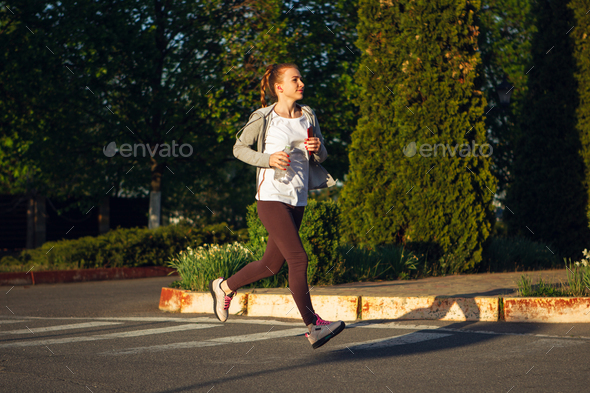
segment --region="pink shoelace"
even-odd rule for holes
[[[231,291],[230,295],[225,295],[224,301],[224,310],[225,310],[229,309],[231,301],[232,300],[234,295],[236,292]],[[223,277],[219,277],[222,279],[223,279]]]
[[[323,325],[328,325],[332,322],[326,321],[320,318],[320,317],[316,312],[315,315],[317,318],[316,322],[315,323],[316,326]],[[305,337],[309,337],[310,335],[309,333],[305,333]]]
[[[233,293],[232,291],[231,296],[227,295],[225,297],[225,301],[224,310],[226,310],[230,307],[230,303],[233,298],[234,291]]]
[[[320,317],[316,312],[315,314],[317,318],[317,320],[315,324],[316,325],[328,325],[332,322],[326,321],[320,318]]]

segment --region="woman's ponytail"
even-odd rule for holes
[[[265,93],[268,87],[269,88],[270,88],[269,83],[269,79],[272,73],[274,65],[270,65],[266,67],[266,70],[261,82],[261,100],[262,106],[263,108],[268,106],[265,97]]]
[[[265,98],[266,92],[273,98],[278,100],[278,96],[275,91],[274,88],[275,83],[282,83],[283,75],[285,70],[289,68],[294,68],[298,70],[297,64],[289,63],[283,63],[279,64],[272,64],[267,66],[264,74],[262,78],[260,86],[261,86],[261,102],[263,108],[268,106]]]

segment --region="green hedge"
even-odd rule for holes
[[[308,199],[308,203],[305,209],[299,233],[303,246],[308,256],[308,285],[331,285],[336,282],[339,269],[335,268],[339,262],[338,243],[339,239],[340,217],[338,204],[332,200],[322,201],[317,201],[313,199]],[[256,202],[248,206],[247,221],[248,225],[249,241],[246,246],[255,256],[255,260],[262,260],[268,239],[268,233],[258,216]],[[273,277],[266,278],[274,280],[279,287],[286,287],[288,283],[287,274],[289,265],[285,262],[281,270]]]
[[[221,244],[236,241],[248,241],[247,229],[235,230],[230,230],[226,223],[213,224],[202,228],[197,228],[185,223],[175,225],[161,226],[153,230],[145,228],[119,228],[111,230],[106,234],[95,237],[88,236],[73,240],[64,240],[47,242],[38,248],[30,250],[24,250],[17,259],[12,257],[4,257],[0,262],[1,270],[6,271],[13,271],[34,266],[36,270],[77,269],[89,268],[120,267],[165,266],[169,258],[189,246],[194,247],[204,244]]]
[[[518,237],[504,238],[500,237],[498,238],[489,238],[484,247],[483,258],[482,263],[478,267],[481,272],[488,270],[492,272],[519,271],[523,271],[550,269],[565,268],[562,255],[549,249],[548,246],[540,242],[535,242],[523,237]]]

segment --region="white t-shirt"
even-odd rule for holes
[[[282,175],[287,174],[285,182],[274,180],[275,168],[261,168],[259,176],[259,184],[257,185],[256,200],[269,201],[280,201],[295,206],[307,206],[309,171],[309,155],[304,144],[307,134],[307,130],[311,125],[304,114],[298,118],[292,119],[281,117],[273,109],[271,113],[270,122],[267,132],[265,145],[263,153],[272,154],[279,151],[283,151],[288,144],[293,150],[289,153],[290,166],[294,171],[277,169]]]

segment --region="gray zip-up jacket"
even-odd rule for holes
[[[237,139],[233,149],[234,156],[244,162],[257,167],[256,174],[256,184],[259,185],[259,174],[261,168],[271,168],[269,162],[271,154],[263,153],[267,133],[270,123],[269,119],[272,111],[277,103],[271,105],[257,110],[251,114],[248,122],[243,129],[243,133],[239,138],[237,135],[241,130],[235,135]],[[310,154],[309,169],[309,180],[308,189],[319,189],[333,186],[337,183],[320,163],[326,160],[328,155],[315,113],[308,105],[300,105],[303,113],[312,125],[313,135],[319,138],[321,142],[320,152]],[[253,149],[256,144],[257,150]]]

